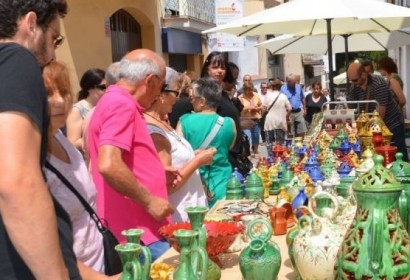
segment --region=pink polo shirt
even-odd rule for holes
[[[147,130],[145,121],[142,114],[143,109],[132,97],[128,91],[115,85],[109,87],[97,105],[89,125],[88,138],[92,174],[97,190],[97,213],[108,222],[109,227],[118,239],[122,241],[121,231],[130,228],[139,228],[145,231],[141,240],[147,245],[161,239],[158,230],[161,226],[171,223],[171,216],[160,222],[156,221],[152,216],[147,213],[143,207],[119,193],[109,185],[98,171],[97,165],[98,149],[101,145],[110,145],[120,148],[123,152],[122,158],[124,162],[133,173],[139,182],[144,186],[155,196],[168,200],[165,171],[157,153],[151,138]]]

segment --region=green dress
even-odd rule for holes
[[[210,206],[214,205],[216,201],[220,200],[226,196],[226,185],[232,173],[232,168],[228,160],[228,152],[230,147],[234,140],[234,123],[232,119],[225,116],[223,124],[209,146],[217,149],[211,165],[203,166],[199,169],[200,173],[213,197],[209,201]],[[191,113],[193,114],[184,114],[180,119],[182,131],[184,136],[192,146],[194,150],[198,149],[204,141],[215,125],[219,116],[218,114]]]

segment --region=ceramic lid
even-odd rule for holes
[[[245,184],[247,188],[252,187],[262,187],[262,179],[254,172],[252,172],[247,178]]]
[[[241,183],[240,181],[235,174],[236,173],[233,173],[230,179],[227,183],[227,184],[226,188],[229,189],[241,189]]]
[[[360,192],[382,192],[401,191],[402,187],[395,177],[392,172],[383,166],[383,162],[384,158],[380,155],[376,155],[373,159],[375,164],[374,168],[373,168],[368,172],[358,178],[353,184],[353,190]]]

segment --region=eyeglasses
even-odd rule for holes
[[[180,92],[176,90],[164,89],[166,90],[164,90],[161,92],[168,93],[174,93],[176,97],[178,97]]]
[[[53,44],[55,49],[59,48],[64,42],[65,38],[65,37],[61,35],[57,35],[59,36],[55,39],[54,38]]]
[[[261,89],[267,89],[269,87],[266,86],[262,86]]]
[[[105,91],[107,87],[107,85],[105,84],[98,84],[100,85],[96,85],[95,88],[100,90]]]

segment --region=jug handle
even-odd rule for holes
[[[197,252],[201,259],[200,265],[201,263],[200,271],[201,271],[199,279],[201,280],[205,280],[207,279],[208,265],[208,258],[205,249],[201,247],[198,247],[191,249],[191,253],[196,252]],[[198,276],[199,276],[199,271],[195,271],[195,275]]]
[[[331,220],[335,218],[337,214],[337,210],[339,209],[339,203],[336,197],[325,191],[319,191],[321,192],[316,192],[315,194],[311,196],[308,202],[308,208],[314,219],[315,218],[321,220],[325,218],[316,214],[312,207],[312,203],[318,195],[322,195],[326,196],[332,200],[333,204],[334,211],[333,212],[332,217],[329,217],[330,221]]]
[[[141,249],[144,256],[144,264],[142,270],[142,279],[146,280],[151,278],[149,276],[152,262],[152,257],[151,252],[149,248],[145,246],[140,246],[142,247]]]
[[[381,267],[382,263],[383,251],[383,247],[381,246],[383,243],[383,235],[382,233],[384,229],[384,224],[385,223],[381,222],[384,215],[383,211],[378,209],[373,209],[373,220],[372,218],[369,234],[369,239],[370,245],[373,250],[370,250],[369,259],[370,270],[374,272],[378,272]]]
[[[260,218],[256,218],[258,219],[253,220],[248,224],[246,233],[251,240],[256,239],[260,239],[264,242],[265,242],[269,241],[272,235],[273,230],[271,225],[266,219]],[[267,233],[263,235],[262,231],[259,236],[255,236],[255,235],[252,230],[252,229],[257,223],[265,225],[267,229]]]
[[[137,259],[133,260],[135,261],[130,261],[126,263],[125,268],[126,270],[130,272],[133,280],[138,280],[142,279],[142,275],[141,266]]]

